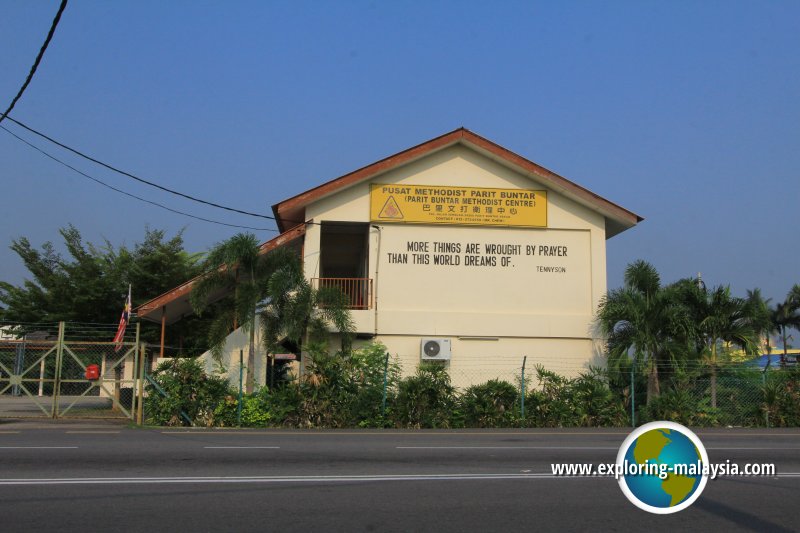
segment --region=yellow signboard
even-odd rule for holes
[[[370,192],[370,219],[374,222],[438,224],[501,226],[528,227],[547,227],[547,192],[542,190],[511,189],[393,184],[372,184]]]

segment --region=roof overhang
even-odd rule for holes
[[[142,319],[159,323],[163,321],[168,325],[178,321],[185,316],[193,314],[193,310],[190,304],[190,296],[195,284],[202,278],[202,274],[139,306],[135,310],[137,316]],[[305,235],[305,224],[300,224],[282,233],[273,239],[260,245],[259,254],[264,254],[281,247]],[[209,295],[208,302],[212,303],[222,298],[229,293],[225,290],[219,290]]]
[[[491,141],[464,128],[460,128],[453,131],[403,151],[318,186],[274,205],[273,212],[280,230],[305,221],[305,210],[308,205],[351,186],[367,181],[393,169],[457,144],[466,145],[489,158],[520,173],[581,204],[603,215],[606,221],[606,239],[634,226],[644,218],[543,167]]]

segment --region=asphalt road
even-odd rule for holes
[[[685,511],[660,517],[637,509],[625,498],[613,477],[552,477],[550,463],[612,463],[628,430],[321,431],[136,429],[108,423],[76,423],[0,422],[0,531],[149,531],[500,531],[523,530],[564,531],[668,531],[693,530],[756,531],[800,531],[797,501],[800,494],[800,430],[697,430],[713,462],[774,462],[778,475],[766,477],[725,477],[709,482],[700,499]]]

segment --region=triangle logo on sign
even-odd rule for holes
[[[404,217],[401,211],[399,206],[393,196],[389,196],[379,214],[379,218],[390,219],[403,219]]]

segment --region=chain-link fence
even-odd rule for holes
[[[383,352],[381,345],[348,357],[326,355],[307,356],[304,372],[242,396],[223,376],[207,375],[201,365],[193,359],[174,360],[155,373],[146,413],[152,423],[219,426],[350,427],[427,427],[444,428],[477,427],[624,427],[656,420],[674,421],[689,426],[714,427],[773,427],[800,426],[800,369],[793,365],[758,368],[746,363],[709,364],[701,361],[650,367],[646,364],[611,367],[543,357],[486,357],[495,365],[459,365],[457,361],[420,362]]]
[[[723,427],[800,426],[800,368],[791,357],[786,364],[759,365],[758,360],[733,362],[688,361],[660,363],[654,367],[646,363],[634,364],[631,360],[622,365],[609,367],[605,359],[578,363],[577,358],[544,356],[487,356],[466,364],[455,360],[438,362],[447,372],[454,387],[462,395],[474,387],[493,381],[505,382],[517,388],[521,408],[523,397],[528,396],[528,417],[533,409],[547,413],[537,420],[522,422],[535,425],[561,426],[592,425],[592,421],[608,424],[637,425],[654,420],[670,420],[692,426]],[[403,364],[403,375],[412,375],[417,366],[410,357],[397,357]],[[601,410],[610,416],[604,419],[593,415]]]
[[[723,362],[694,361],[681,363],[661,363],[655,369],[657,380],[653,378],[654,370],[652,366],[643,365],[628,369],[628,390],[634,390],[634,411],[637,423],[652,420],[668,420],[695,426],[749,427],[760,426],[795,426],[800,424],[800,369],[793,360],[786,365],[759,366],[755,361]],[[617,371],[616,380],[620,382],[625,379],[625,371]],[[656,380],[658,384],[657,390],[653,384]]]
[[[0,324],[0,417],[45,417],[56,418],[73,417],[134,418],[136,410],[136,377],[141,348],[137,342],[138,327],[129,328],[123,343],[111,343],[116,331],[116,325],[55,323],[19,324]]]

